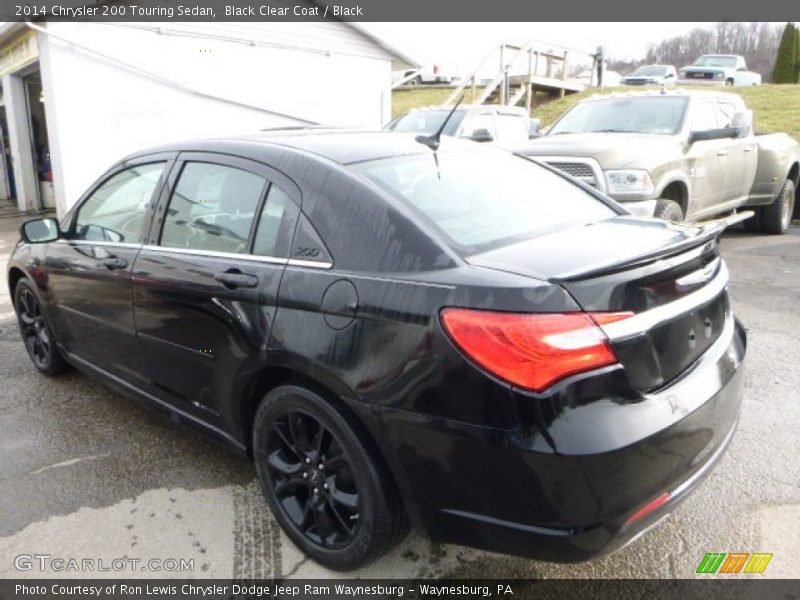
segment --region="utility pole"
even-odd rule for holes
[[[605,66],[604,63],[604,49],[602,45],[597,47],[595,57],[597,69],[597,73],[598,87],[602,89],[603,83],[603,78]]]

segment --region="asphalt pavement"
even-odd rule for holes
[[[54,379],[41,376],[29,362],[17,330],[5,282],[5,266],[21,217],[8,207],[0,206],[0,490],[0,577],[87,577],[93,572],[55,571],[52,558],[92,559],[96,569],[123,558],[127,567],[120,571],[94,572],[97,576],[258,578],[262,577],[340,577],[304,558],[276,525],[262,499],[251,463],[117,394],[76,371]],[[783,236],[754,235],[735,230],[724,235],[722,247],[731,272],[730,288],[735,310],[749,331],[746,388],[740,426],[731,446],[711,476],[668,519],[629,546],[611,556],[579,565],[557,565],[432,543],[414,533],[381,561],[354,574],[360,577],[415,577],[636,578],[691,577],[706,552],[769,552],[775,554],[763,576],[800,578],[800,388],[800,227]],[[167,559],[192,561],[191,570],[183,570]]]

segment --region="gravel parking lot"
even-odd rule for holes
[[[304,558],[280,531],[261,498],[252,465],[193,432],[178,427],[76,372],[52,380],[38,374],[29,362],[16,329],[5,282],[5,260],[17,236],[20,216],[9,208],[0,208],[0,468],[0,577],[84,576],[88,574],[16,570],[14,556],[40,554],[64,558],[194,559],[194,572],[121,571],[108,576],[283,577],[337,577]],[[746,394],[739,430],[729,450],[709,479],[661,525],[615,555],[580,565],[555,565],[432,543],[414,534],[383,560],[355,574],[362,577],[550,577],[555,578],[692,577],[705,552],[771,552],[775,554],[764,576],[800,578],[800,435],[800,227],[783,236],[762,236],[733,231],[724,235],[723,251],[732,275],[731,291],[736,312],[749,330]]]

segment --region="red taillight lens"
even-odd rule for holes
[[[524,314],[448,308],[441,311],[441,319],[445,329],[459,348],[476,363],[498,377],[522,388],[539,391],[570,375],[617,363],[617,358],[599,324],[605,324],[632,316],[630,312],[616,313],[556,313]]]
[[[649,514],[666,504],[670,500],[671,494],[666,492],[655,498],[638,510],[626,520],[625,525],[631,525],[642,519]]]

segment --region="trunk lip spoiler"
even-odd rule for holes
[[[658,326],[671,321],[684,314],[688,313],[713,301],[726,290],[729,279],[729,272],[723,260],[717,257],[713,263],[714,272],[704,286],[676,300],[637,314],[629,318],[603,325],[601,328],[612,343],[635,337]]]
[[[657,260],[667,259],[695,248],[700,247],[699,256],[713,251],[715,246],[713,242],[727,227],[752,217],[754,213],[750,211],[744,211],[730,216],[701,223],[696,225],[698,231],[696,235],[668,246],[627,259],[602,265],[584,267],[572,271],[549,277],[547,281],[554,284],[563,284],[585,279],[589,279],[632,268],[644,266]]]

